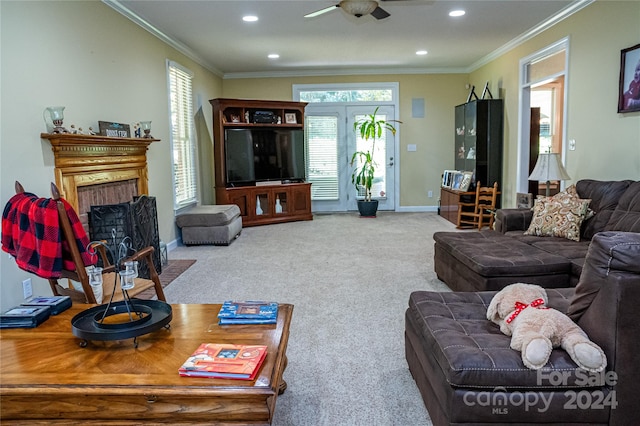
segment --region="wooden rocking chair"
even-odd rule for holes
[[[103,264],[103,299],[97,302],[89,281],[89,277],[76,242],[76,237],[64,205],[61,200],[60,193],[56,185],[51,182],[51,189],[52,197],[56,202],[63,242],[67,241],[71,255],[71,259],[75,266],[75,271],[63,270],[61,278],[65,278],[80,283],[82,291],[76,290],[70,282],[69,287],[65,287],[59,283],[57,278],[48,279],[54,295],[69,295],[74,302],[84,303],[99,304],[108,302],[113,292],[113,301],[120,301],[125,298],[120,287],[120,281],[116,276],[116,267],[110,263],[103,245],[95,244],[91,247],[100,254]],[[123,261],[145,261],[148,267],[150,279],[136,278],[134,288],[127,291],[128,297],[133,297],[151,288],[155,288],[158,300],[166,301],[160,280],[153,262],[154,247],[150,246],[138,251]],[[23,193],[24,189],[20,183],[16,181],[15,186],[16,193]]]
[[[461,203],[458,207],[458,214],[457,227],[461,228],[465,226],[481,229],[486,225],[492,230],[494,221],[494,212],[496,204],[498,191],[498,185],[496,181],[492,187],[482,187],[478,180],[477,185],[474,203]],[[464,207],[470,207],[474,210],[465,211]]]

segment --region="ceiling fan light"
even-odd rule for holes
[[[340,3],[340,7],[346,12],[357,17],[359,17],[370,14],[378,7],[378,2],[371,0],[365,0],[361,1],[357,0],[342,0]]]

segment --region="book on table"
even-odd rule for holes
[[[221,324],[272,324],[276,322],[278,310],[278,302],[254,301],[225,301],[222,306],[218,314],[219,322]]]
[[[49,297],[36,297],[29,300],[21,304],[23,306],[46,306],[50,307],[50,315],[56,315],[64,311],[72,306],[72,299],[68,296],[51,296]]]
[[[262,345],[223,344],[207,343],[202,343],[195,351],[184,363],[179,369],[180,376],[214,378],[249,380],[253,380],[256,376],[267,354],[267,347]]]
[[[0,315],[0,328],[32,328],[37,326],[49,318],[51,309],[49,306],[18,306],[8,310]]]

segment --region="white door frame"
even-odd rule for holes
[[[319,107],[340,106],[344,107],[351,106],[369,106],[374,108],[377,106],[392,106],[394,111],[395,119],[398,119],[397,114],[399,114],[399,82],[373,82],[369,83],[346,83],[324,84],[294,84],[292,87],[292,98],[295,102],[300,100],[300,91],[320,91],[370,89],[390,89],[393,93],[391,101],[328,103],[311,103],[306,106],[307,110],[313,114],[313,107]],[[393,200],[391,200],[392,210],[397,211],[399,207],[400,193],[400,140],[401,126],[396,126],[397,131],[395,137],[393,157],[394,159],[394,175]]]
[[[531,88],[564,75],[562,142],[562,150],[561,157],[562,161],[566,166],[567,138],[567,120],[569,76],[568,70],[569,64],[569,37],[566,37],[520,60],[519,67],[520,100],[518,114],[519,118],[518,129],[517,165],[516,174],[516,192],[528,193],[529,159],[530,129],[530,96]],[[528,70],[529,65],[565,49],[565,62],[563,71],[545,76],[534,81],[529,81]],[[563,181],[560,187],[564,187]]]

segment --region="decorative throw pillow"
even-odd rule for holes
[[[580,199],[576,197],[563,195],[559,197],[539,197],[534,204],[532,221],[525,235],[546,236],[553,236],[560,237],[575,241],[580,241],[580,227],[585,218],[590,201],[590,199]]]

